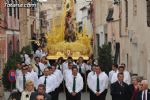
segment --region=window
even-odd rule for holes
[[[128,2],[129,1],[125,0],[125,11],[126,17],[125,15],[126,19],[125,17],[126,23],[125,21],[125,26],[128,27]]]
[[[8,49],[9,47],[8,52],[8,57],[10,57],[13,53],[13,45],[11,40],[8,44]]]
[[[113,14],[114,10],[113,12],[114,9],[113,8],[109,8],[108,13],[108,17],[107,15],[106,21],[108,21],[108,22],[113,20]]]
[[[133,0],[133,16],[136,16],[137,14],[137,0]]]
[[[147,26],[150,27],[150,0],[147,0]]]
[[[14,16],[16,19],[16,7],[14,7]],[[13,0],[13,3],[16,4],[16,2],[17,1]]]
[[[9,7],[9,16],[12,16],[12,7]],[[12,2],[13,1],[9,0],[9,4],[12,4]]]
[[[16,13],[17,11],[17,17],[19,20],[19,7],[15,8],[17,9]],[[17,4],[19,4],[19,1],[17,0]]]

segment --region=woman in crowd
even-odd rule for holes
[[[31,94],[34,90],[34,85],[33,81],[29,80],[27,80],[25,86],[26,87],[24,91],[23,91],[21,96],[21,100],[30,100],[30,96]]]
[[[137,95],[139,91],[139,83],[140,81],[138,76],[133,76],[132,79],[132,84],[129,85],[129,90],[130,100],[136,100]]]

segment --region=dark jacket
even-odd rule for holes
[[[37,90],[36,92],[31,93],[30,100],[36,100],[36,97],[38,94]],[[51,100],[51,95],[50,95],[46,93],[44,94],[45,100]]]
[[[142,100],[142,91],[140,91],[137,96],[137,99],[135,100]],[[150,100],[150,89],[148,89],[147,94],[147,100]]]
[[[112,100],[129,100],[128,86],[127,84],[123,82],[121,87],[121,85],[120,85],[118,81],[112,84],[111,85],[111,90]]]
[[[131,100],[133,95],[134,95],[134,89],[135,91],[134,86],[135,85],[131,84],[128,86],[129,91],[129,95],[130,99]],[[135,97],[135,100],[136,100],[137,94]],[[137,92],[138,92],[138,91],[137,90]]]

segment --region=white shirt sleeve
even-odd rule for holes
[[[117,74],[119,73],[114,73],[112,76],[111,80],[111,84],[117,81],[118,79],[117,78]]]
[[[131,84],[131,80],[130,73],[129,72],[125,70],[124,73],[124,82],[128,84],[128,85]]]
[[[24,84],[22,83],[21,82],[21,77],[19,75],[16,79],[16,87],[19,92],[22,92],[23,90],[23,86],[20,86]]]
[[[93,71],[89,73],[87,77],[87,84],[90,89],[92,88],[91,85],[92,87],[91,81],[92,83],[92,75]]]
[[[69,93],[70,93],[74,92],[72,91],[72,87],[73,81],[72,83],[73,79],[72,75],[67,77],[66,78],[66,87]]]
[[[79,74],[78,73],[76,84],[76,92],[75,90],[76,93],[80,92],[83,88],[83,79],[81,75]]]

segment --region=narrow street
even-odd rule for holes
[[[86,93],[82,93],[81,98],[81,100],[90,100],[89,95],[89,93],[87,91]],[[66,100],[66,98],[65,93],[60,93],[59,96],[59,100]],[[110,92],[108,92],[107,95],[106,100],[111,100]]]

